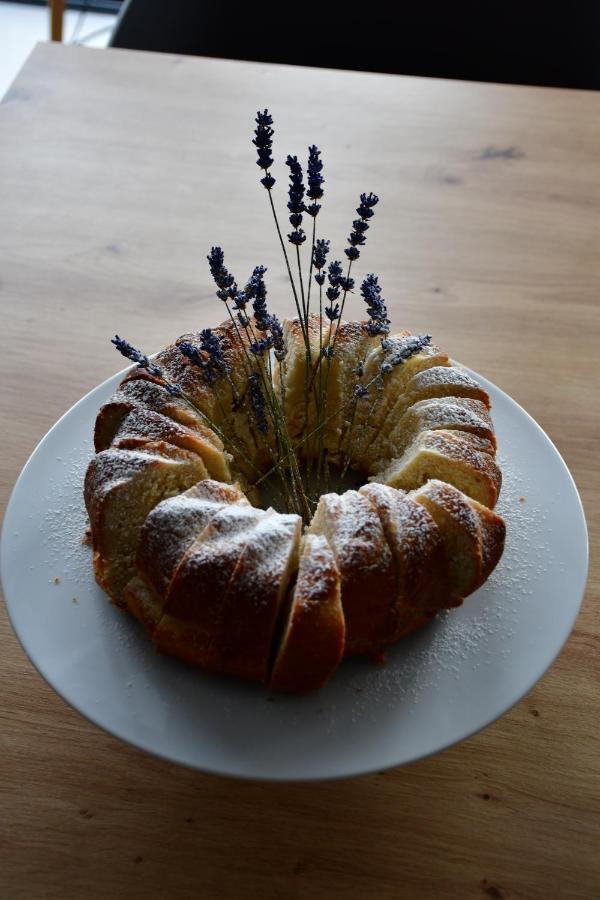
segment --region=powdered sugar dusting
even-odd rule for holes
[[[54,465],[48,475],[43,495],[44,515],[38,524],[43,553],[41,558],[31,559],[30,570],[39,565],[47,570],[49,583],[59,577],[61,585],[70,587],[79,600],[82,588],[89,589],[91,566],[91,550],[83,542],[88,526],[88,519],[83,500],[83,481],[88,464],[93,455],[92,438],[84,441],[85,447],[71,447],[55,458]]]

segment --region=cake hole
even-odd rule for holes
[[[342,494],[348,490],[356,490],[367,482],[368,478],[366,474],[349,468],[344,473],[340,467],[330,463],[329,468],[328,479],[325,478],[323,471],[318,476],[315,461],[309,463],[302,463],[300,470],[306,496],[312,513],[314,513],[321,495],[325,493],[333,493]],[[256,487],[259,495],[256,504],[264,509],[272,508],[281,513],[290,512],[288,499],[280,475],[276,472],[272,472]],[[289,491],[289,480],[285,481]]]

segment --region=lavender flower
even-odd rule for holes
[[[314,145],[309,148],[308,167],[307,165],[308,177],[307,175],[308,185],[307,196],[313,201],[310,205],[306,207],[306,212],[314,218],[319,212],[321,205],[315,202],[324,196],[322,186],[324,179],[321,174],[323,167],[323,163],[320,158],[320,150]]]
[[[350,277],[342,277],[344,276],[338,278],[338,283],[340,287],[344,292],[348,292],[354,290],[355,283],[354,279]]]
[[[269,315],[266,304],[267,289],[264,280],[264,274],[267,270],[266,267],[260,265],[254,268],[253,273],[246,287],[246,294],[248,298],[252,300],[255,319],[257,327],[260,331],[267,331],[269,326]]]
[[[358,259],[360,255],[359,246],[363,246],[366,241],[366,232],[369,227],[368,221],[374,214],[373,208],[379,201],[378,196],[372,193],[366,194],[360,194],[360,204],[356,211],[360,218],[353,221],[353,229],[350,234],[348,240],[350,246],[345,249],[346,256],[352,261]]]
[[[338,260],[334,260],[329,264],[328,271],[328,276],[331,286],[338,286],[339,282],[342,277],[342,263]]]
[[[267,429],[267,422],[265,412],[265,398],[260,383],[259,373],[255,372],[249,375],[250,399],[257,428],[262,433],[266,433]]]
[[[256,355],[261,355],[273,346],[276,358],[281,361],[287,352],[281,324],[276,316],[268,312],[266,299],[267,291],[264,279],[264,274],[268,269],[263,266],[256,266],[243,292],[246,303],[252,300],[255,320],[258,330],[264,332],[266,336],[252,343],[248,349]],[[243,315],[246,320],[245,325],[250,324],[244,313],[238,313],[238,318]]]
[[[335,354],[334,351],[334,347],[331,345],[327,345],[322,348],[321,354],[324,358],[329,359],[333,358]]]
[[[364,397],[368,396],[369,392],[365,386],[360,384],[356,384],[354,388],[354,394],[355,398],[360,399],[364,398]]]
[[[272,128],[273,120],[267,109],[262,113],[258,110],[255,122],[256,122],[255,137],[252,142],[256,146],[258,155],[257,164],[260,168],[265,170],[265,176],[261,179],[261,183],[267,190],[271,190],[276,181],[267,170],[273,165],[273,160],[271,156],[272,146],[272,139],[274,132]]]
[[[116,335],[111,341],[121,354],[132,361],[137,363],[138,368],[144,369],[153,376],[162,379],[166,390],[173,396],[181,396],[183,392],[179,385],[171,384],[166,378],[161,368],[151,363],[148,357],[140,352],[124,339]]]
[[[326,291],[326,295],[329,302],[329,306],[324,308],[324,312],[328,319],[333,322],[340,318],[340,308],[337,302],[340,294],[340,281],[342,278],[342,267],[340,261],[334,260],[328,265],[328,272],[329,286]]]
[[[419,335],[402,339],[401,343],[389,355],[380,365],[380,371],[382,375],[388,374],[395,367],[402,364],[407,360],[420,351],[431,342],[431,335]]]
[[[270,316],[269,329],[276,359],[280,361],[285,357],[287,350],[284,338],[282,326],[278,318],[273,314]]]
[[[367,330],[371,336],[382,335],[388,334],[390,329],[390,321],[387,314],[387,308],[384,300],[380,295],[382,289],[378,282],[378,277],[373,274],[368,274],[361,285],[361,293],[367,305],[367,311],[369,315],[369,319]]]
[[[272,345],[272,339],[268,334],[267,336],[256,341],[251,343],[249,347],[250,352],[257,356],[261,356],[270,349]]]
[[[303,200],[305,191],[303,180],[302,168],[296,156],[287,155],[286,164],[290,169],[289,199],[287,206],[290,213],[289,220],[295,231],[288,235],[288,240],[295,245],[300,245],[305,241],[306,237],[304,232],[300,227],[306,207]]]
[[[224,254],[222,248],[216,246],[211,248],[211,252],[207,257],[211,273],[218,289],[215,295],[224,302],[230,300],[236,300],[238,292],[234,276],[230,274],[224,264]]]
[[[315,280],[321,287],[325,281],[325,274],[321,271],[325,265],[330,246],[330,242],[328,240],[318,239],[313,247],[313,266],[317,269],[317,273],[315,275]]]
[[[211,329],[205,329],[200,332],[200,350],[190,342],[181,342],[178,346],[183,355],[194,365],[202,369],[208,383],[212,383],[221,375],[227,374],[227,366],[221,340]]]

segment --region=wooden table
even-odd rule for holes
[[[554,439],[576,478],[591,525],[592,563],[587,597],[570,641],[551,670],[527,697],[487,731],[432,759],[398,770],[353,780],[303,786],[244,783],[199,774],[153,759],[100,732],[61,701],[29,665],[2,612],[0,623],[2,674],[0,750],[2,824],[0,894],[3,898],[274,897],[458,898],[590,898],[600,896],[600,824],[598,539],[600,410],[598,399],[600,268],[600,97],[596,94],[269,66],[46,44],[37,47],[0,107],[0,298],[2,305],[1,395],[3,448],[0,465],[3,504],[29,453],[53,422],[79,397],[122,365],[107,340],[116,330],[151,351],[187,329],[209,326],[220,314],[204,259],[210,244],[222,243],[241,278],[259,260],[271,267],[271,295],[280,314],[288,308],[285,282],[250,141],[255,109],[268,105],[276,117],[276,173],[282,198],[284,154],[316,141],[325,153],[327,184],[322,229],[342,245],[359,190],[374,190],[383,197],[364,258],[367,271],[379,271],[396,326],[432,331],[454,357],[488,376],[525,406]]]

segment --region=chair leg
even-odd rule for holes
[[[50,10],[51,40],[61,42],[63,35],[63,24],[65,0],[49,0]]]

